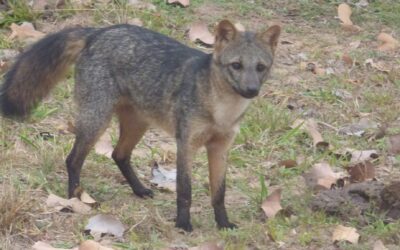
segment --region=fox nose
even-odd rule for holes
[[[246,93],[249,97],[254,97],[258,95],[259,91],[259,87],[255,85],[249,85],[251,86],[247,86]]]

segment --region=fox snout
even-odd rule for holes
[[[249,99],[254,97],[258,96],[260,89],[260,84],[248,84],[246,88],[241,94],[244,97]]]

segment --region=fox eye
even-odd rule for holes
[[[259,63],[258,65],[257,63],[256,70],[259,72],[263,72],[266,68],[267,67],[263,64]]]
[[[234,70],[238,70],[242,69],[243,66],[242,65],[240,62],[233,62],[232,64],[231,62],[231,66]]]

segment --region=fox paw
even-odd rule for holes
[[[184,223],[179,223],[177,220],[175,227],[182,229],[187,232],[191,232],[193,231],[193,227],[192,227],[191,223],[188,222]]]
[[[136,190],[134,191],[135,195],[136,195],[142,198],[147,198],[145,197],[153,198],[154,196],[154,194],[152,190],[151,189],[143,188],[144,189]]]
[[[227,222],[223,224],[219,224],[218,227],[220,230],[229,229],[235,229],[239,227],[236,225],[236,224],[228,222]]]

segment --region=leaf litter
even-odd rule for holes
[[[199,41],[204,44],[208,46],[210,46],[214,44],[215,40],[215,36],[213,34],[212,35],[208,29],[208,25],[202,22],[197,22],[190,25],[188,35],[190,41],[195,42]]]
[[[111,215],[105,214],[99,214],[90,218],[87,225],[85,227],[85,232],[88,233],[98,239],[105,235],[110,235],[114,236],[118,238],[122,238],[125,230],[126,229],[124,225],[115,217]]]
[[[265,200],[262,204],[262,206],[261,206],[267,218],[273,218],[281,209],[282,211],[281,203],[280,205],[282,189],[281,188],[277,188],[279,189],[274,190]]]
[[[177,191],[176,190],[176,173],[177,175],[176,169],[172,169],[170,170],[166,169],[161,166],[156,162],[154,162],[151,170],[151,174],[152,178],[149,182],[157,188],[158,188],[162,190],[173,192]]]
[[[360,237],[360,235],[358,234],[356,229],[352,227],[347,227],[340,225],[338,225],[334,230],[332,237],[332,240],[334,243],[342,241],[346,241],[351,243],[354,244],[358,244],[358,241]]]
[[[57,248],[53,247],[49,244],[45,242],[39,241],[35,243],[32,247],[33,250],[113,250],[112,248],[103,246],[99,243],[92,240],[87,240],[83,242],[77,247],[71,248],[73,249]]]
[[[47,199],[46,202],[47,207],[52,208],[58,211],[65,212],[73,212],[81,214],[88,214],[92,208],[77,198],[65,199],[53,194],[50,194]]]

